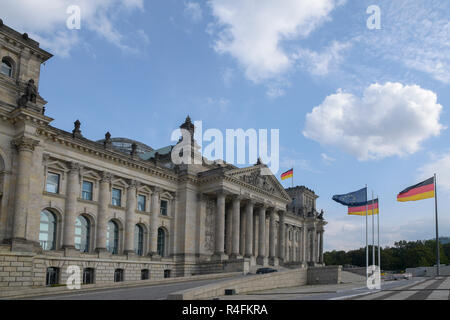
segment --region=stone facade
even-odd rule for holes
[[[41,49],[38,43],[0,23],[0,57],[5,65],[0,76],[0,241],[0,287],[43,286],[49,284],[50,269],[57,273],[51,283],[64,284],[68,276],[66,271],[69,266],[79,266],[82,271],[91,270],[94,283],[114,282],[117,277],[124,281],[138,281],[147,270],[150,278],[175,277],[219,272],[244,271],[255,265],[276,265],[280,264],[319,265],[323,263],[322,248],[325,220],[315,209],[315,194],[299,186],[298,195],[305,193],[313,202],[305,214],[291,207],[291,189],[285,190],[274,176],[262,174],[268,167],[259,162],[251,167],[241,168],[221,163],[212,163],[203,159],[194,140],[180,139],[178,145],[155,149],[129,139],[113,139],[108,131],[102,140],[95,141],[85,138],[81,123],[75,120],[73,132],[67,132],[51,126],[52,119],[45,114],[45,101],[39,94],[40,65],[51,58],[51,54]],[[192,163],[175,164],[170,160],[173,149],[189,142]],[[193,134],[195,129],[189,117],[180,127]]]

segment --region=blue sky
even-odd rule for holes
[[[271,129],[280,129],[280,169],[276,175],[294,166],[294,184],[309,186],[319,195],[318,208],[324,208],[328,223],[324,249],[351,249],[364,245],[364,218],[346,216],[346,208],[330,200],[333,194],[351,192],[367,185],[380,197],[382,244],[389,245],[398,240],[426,239],[434,237],[434,207],[432,199],[411,203],[396,203],[396,194],[406,187],[425,179],[437,171],[440,214],[440,234],[450,236],[450,148],[449,144],[450,64],[450,1],[367,0],[214,0],[210,1],[182,0],[149,1],[135,0],[39,0],[2,0],[0,10],[4,23],[37,39],[43,47],[56,55],[41,70],[40,94],[48,101],[47,114],[55,119],[53,126],[70,131],[76,118],[82,121],[82,135],[93,140],[102,139],[107,130],[115,137],[128,137],[158,148],[171,144],[170,136],[189,113],[193,120],[203,120],[203,129]],[[66,27],[67,9],[71,4],[81,6],[81,30],[70,30]],[[369,29],[365,23],[371,15],[365,12],[373,3],[380,7],[381,29]],[[287,187],[292,183],[288,180],[282,183]]]

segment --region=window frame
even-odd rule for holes
[[[53,251],[57,250],[57,237],[58,219],[56,215],[51,211],[47,209],[43,209],[40,214],[39,226],[39,241],[41,246],[44,251]],[[44,212],[54,220],[52,222],[48,221],[48,227],[47,231],[43,231],[41,227],[42,223],[43,223],[41,219]],[[43,233],[47,234],[47,238],[51,234],[52,238],[51,241],[46,240],[46,241],[40,239],[41,238],[41,234],[45,234]],[[43,243],[44,241],[47,245],[47,243],[51,242],[51,247],[50,249],[44,248]],[[50,228],[52,228],[52,231],[50,231]]]
[[[168,213],[169,201],[165,199],[161,199],[160,204],[160,215],[163,216],[168,216]],[[165,203],[166,204],[164,208],[163,207],[162,204],[163,203]],[[165,210],[165,212],[163,212],[163,209],[166,209]]]
[[[90,252],[90,248],[92,224],[89,218],[84,215],[80,215],[76,218],[75,222],[74,243],[76,249],[83,253],[88,253]],[[86,236],[84,245],[84,249],[83,246],[83,240],[82,233],[78,236],[76,233],[76,229],[78,228],[77,223],[79,218],[83,218],[86,222]],[[78,249],[77,247],[76,238],[80,236],[81,242]]]
[[[61,173],[57,173],[49,170],[47,173],[46,177],[45,186],[45,190],[47,193],[54,194],[60,194],[61,192],[61,177],[62,177]],[[57,176],[58,178],[56,189],[56,192],[51,191],[50,192],[48,188],[50,175],[51,176]]]
[[[137,209],[140,212],[146,212],[147,204],[147,196],[143,194],[138,194]],[[142,198],[144,199],[144,202],[143,211],[140,207],[140,201],[138,201]]]
[[[94,182],[84,179],[82,181],[81,195],[81,199],[87,201],[94,201]],[[84,190],[84,187],[85,183],[88,184],[90,184],[91,188],[90,193],[90,197],[89,199],[85,198],[85,193],[89,193],[88,192]]]
[[[10,58],[6,56],[4,57],[2,57],[0,69],[0,74],[1,74],[10,78],[13,78],[14,74],[14,63],[11,58]],[[4,64],[9,68],[8,71],[9,71],[8,74],[7,74],[3,72],[4,68]]]
[[[123,190],[120,188],[113,187],[112,189],[111,187],[111,205],[117,207],[121,207],[122,205],[122,196]],[[119,200],[119,204],[118,205],[114,203],[114,199],[117,199],[114,196],[114,191],[118,191],[120,196]]]
[[[107,251],[114,255],[120,254],[119,253],[119,245],[120,238],[119,229],[119,225],[116,221],[112,220],[109,220],[107,224],[107,235],[106,233],[107,238],[106,241]],[[111,239],[110,236],[110,231],[111,233],[110,226],[111,224],[114,225],[115,230],[114,228],[113,238]],[[114,244],[110,244],[111,240],[112,240]]]

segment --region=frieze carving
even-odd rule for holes
[[[266,191],[271,193],[275,193],[276,190],[270,182],[267,176],[262,176],[258,171],[254,171],[249,174],[240,176],[239,178],[246,183],[250,184]]]

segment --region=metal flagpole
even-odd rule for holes
[[[375,265],[375,248],[374,243],[375,245],[374,236],[374,194],[372,189],[372,265]]]
[[[368,279],[368,265],[369,259],[368,242],[368,213],[367,196],[367,183],[366,186],[366,282]]]
[[[436,174],[434,174],[434,181],[435,201],[435,210],[436,230],[436,240],[437,260],[437,276],[441,275],[440,274],[440,252],[438,227],[438,216],[437,201],[437,197]]]
[[[294,166],[292,169],[292,189],[294,186]]]
[[[379,197],[377,194],[378,209],[377,220],[377,224],[378,246],[378,265],[381,273],[381,259],[380,236],[380,225],[379,220],[380,212],[379,201]]]

